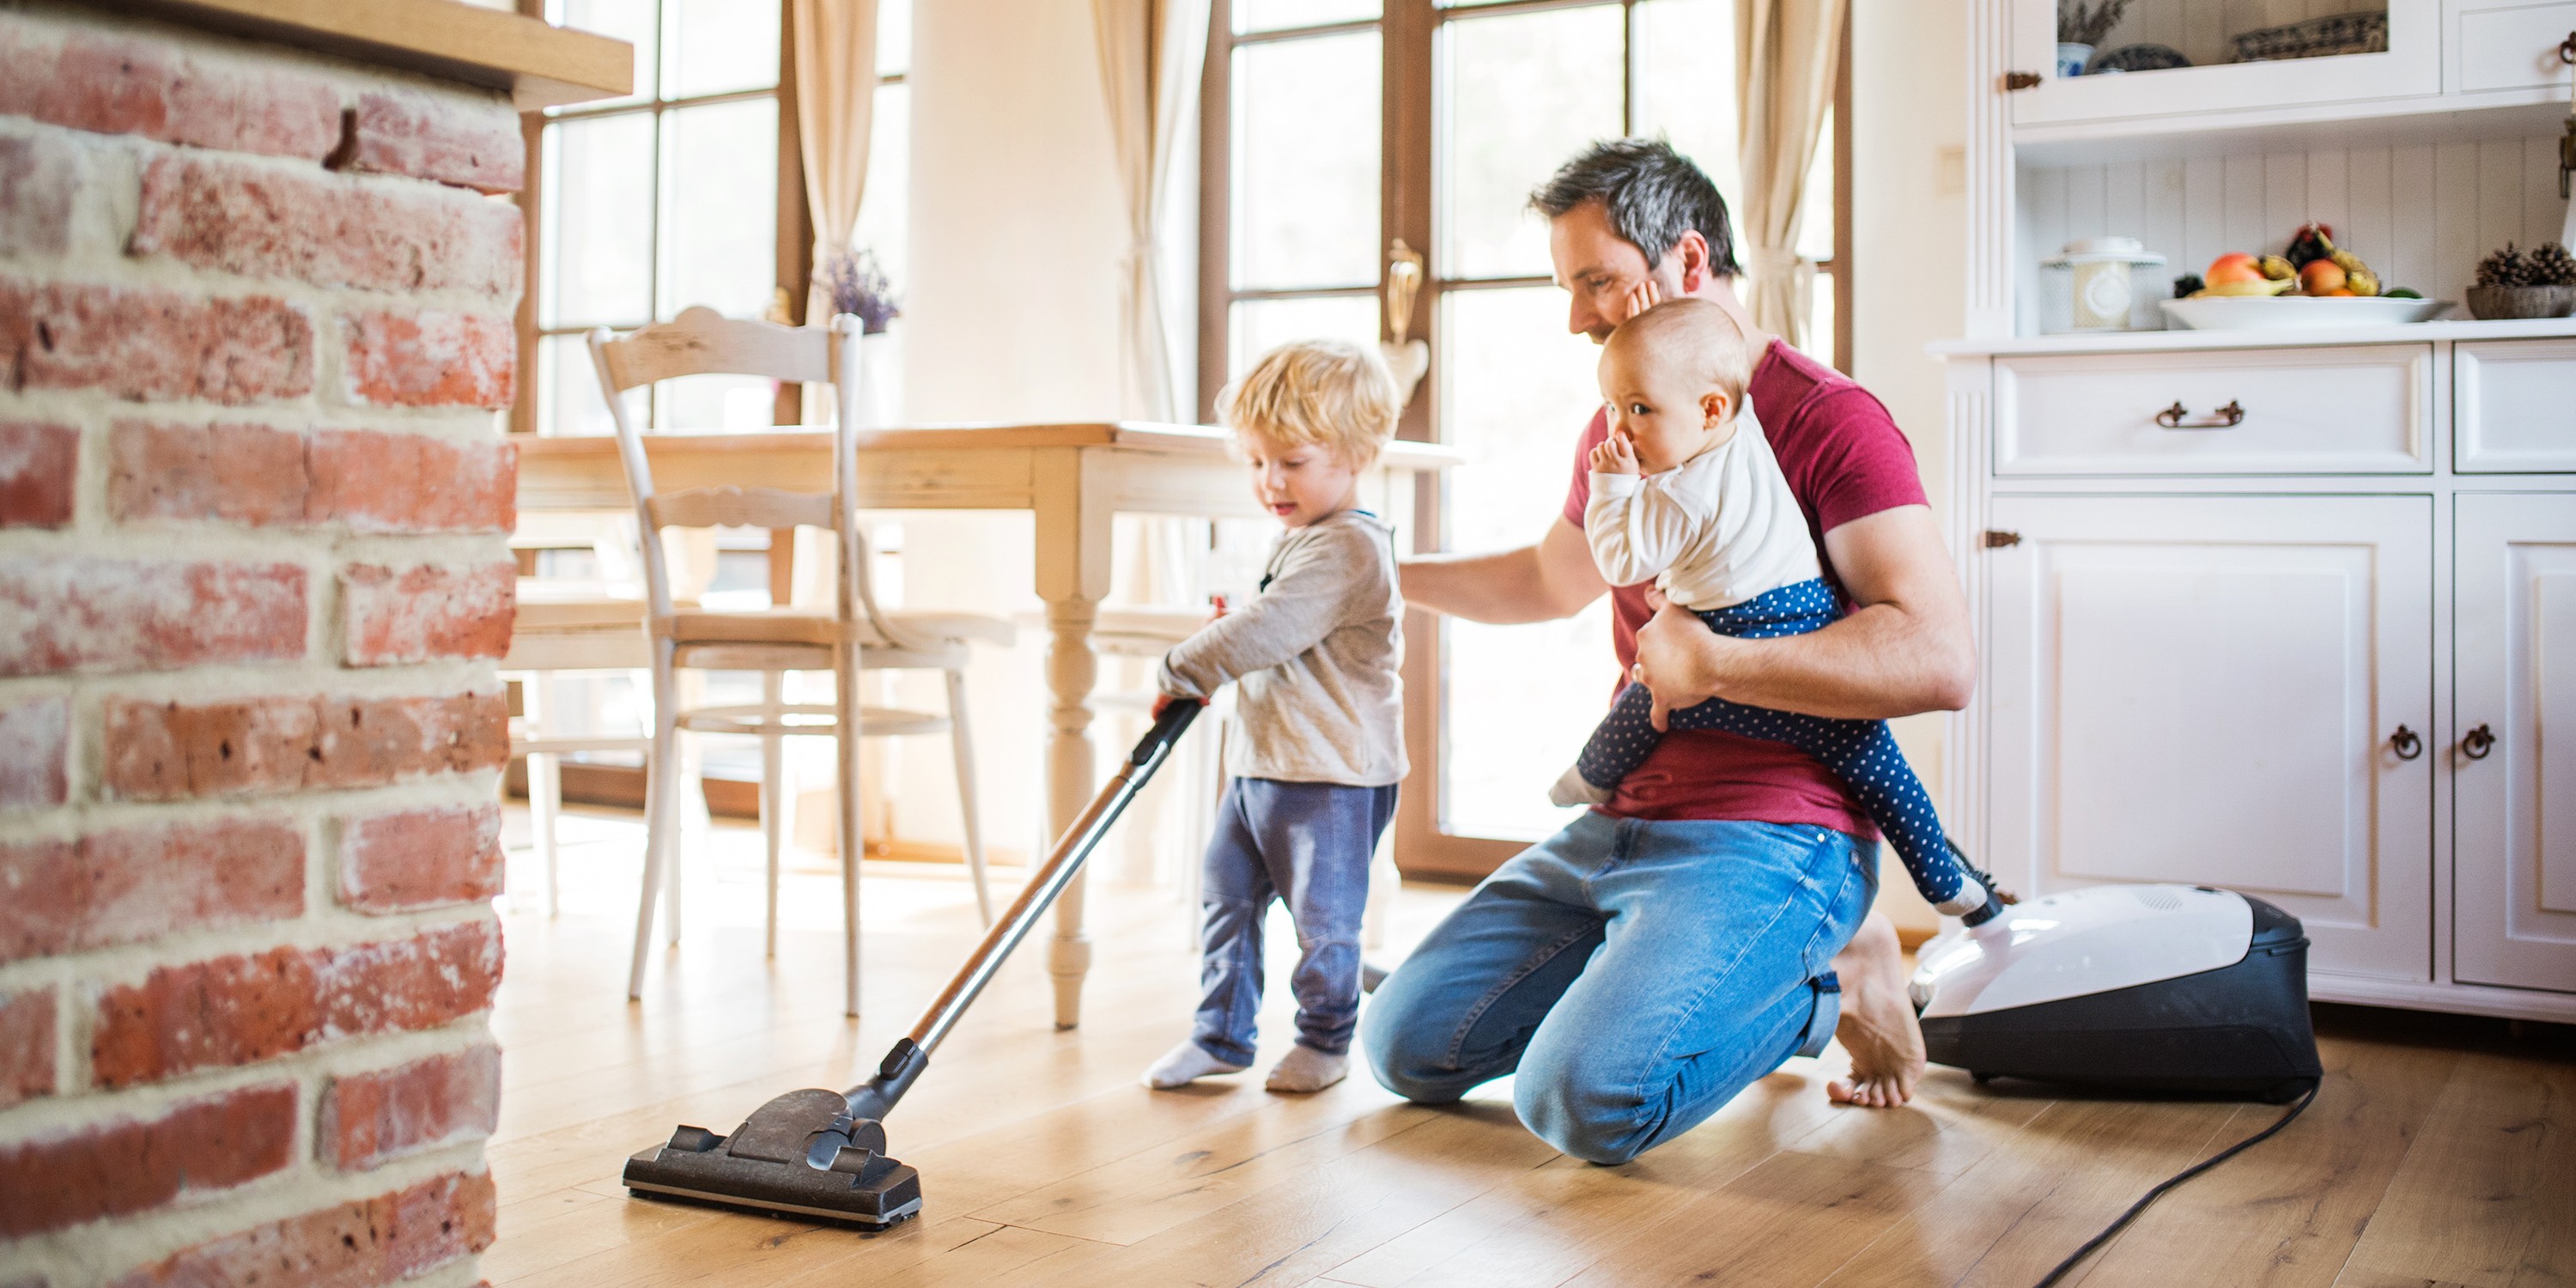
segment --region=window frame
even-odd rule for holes
[[[814,235],[802,162],[796,92],[794,6],[780,0],[779,74],[774,87],[671,98],[662,97],[658,76],[654,98],[641,102],[521,114],[526,179],[516,198],[524,217],[523,288],[516,314],[520,374],[509,414],[508,432],[533,437],[539,433],[539,351],[545,339],[586,332],[598,323],[568,327],[540,327],[537,313],[543,264],[544,132],[549,124],[631,115],[660,115],[681,108],[773,97],[777,102],[776,287],[791,325],[804,325],[813,264]],[[773,425],[795,425],[802,420],[801,386],[781,384],[773,410]],[[907,83],[909,68],[877,75],[871,92]],[[547,0],[515,0],[518,13],[544,21]],[[658,315],[659,254],[645,267]],[[656,120],[655,166],[660,166],[659,124]],[[658,171],[652,185],[657,202],[661,194]]]
[[[1232,305],[1242,300],[1377,296],[1381,339],[1391,335],[1383,303],[1384,259],[1381,250],[1379,283],[1364,287],[1235,290],[1231,277],[1233,53],[1238,46],[1373,30],[1381,39],[1380,248],[1399,238],[1426,256],[1424,279],[1408,333],[1429,343],[1432,365],[1398,423],[1398,439],[1438,442],[1442,299],[1448,292],[1553,285],[1544,275],[1467,278],[1444,277],[1434,232],[1436,49],[1439,27],[1453,17],[1472,18],[1615,3],[1623,10],[1628,65],[1623,72],[1623,129],[1634,131],[1636,0],[1513,0],[1444,6],[1436,0],[1383,0],[1379,17],[1235,35],[1231,0],[1213,0],[1201,100],[1198,381],[1200,418],[1213,422],[1215,397],[1229,378]],[[1411,763],[1395,823],[1397,864],[1407,875],[1472,882],[1527,846],[1525,842],[1449,832],[1442,825],[1443,630],[1439,616],[1407,611],[1405,730]],[[1831,277],[1835,366],[1848,374],[1853,365],[1851,22],[1843,26],[1831,137],[1834,255],[1815,264],[1818,275]],[[1444,527],[1442,478],[1428,473],[1416,477],[1412,540],[1414,553],[1436,553]]]

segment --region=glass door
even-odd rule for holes
[[[2157,117],[2202,121],[2219,114],[2440,92],[2439,0],[2015,0],[2012,34],[2015,68],[2041,76],[2039,85],[2013,95],[2013,121],[2020,125]]]

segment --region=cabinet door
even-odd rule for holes
[[[2184,0],[2134,0],[2094,57],[2126,48],[2155,46],[2190,60],[2185,67],[2063,77],[2057,75],[2058,8],[2057,0],[2011,0],[2014,66],[2044,75],[2041,85],[2012,96],[2013,122],[2020,125],[2170,118],[2178,121],[2248,111],[2439,93],[2442,79],[2439,0],[2385,0],[2387,43],[2385,52],[2238,61],[2241,36],[2281,48],[2332,37],[2321,29],[2302,33],[2282,28],[2319,22],[2302,14],[2340,15],[2379,7],[2365,2],[2334,6],[2271,6],[2281,13],[2279,26],[2259,18],[2262,6],[2189,3]]]
[[[2391,738],[2401,724],[2429,744],[2431,640],[2430,497],[2008,497],[1993,501],[1992,525],[2019,534],[2019,544],[1990,551],[1986,700],[1991,719],[1988,845],[1998,873],[2041,893],[2108,882],[2179,882],[2232,888],[2269,900],[2304,921],[2317,967],[2407,980],[2429,978],[2431,753],[2400,759]]]
[[[2462,494],[2457,501],[2455,565],[2455,727],[2439,751],[2454,787],[2455,975],[2466,981],[2576,991],[2576,494]],[[2469,734],[2482,728],[2494,739],[2481,758]]]

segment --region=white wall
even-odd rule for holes
[[[1853,0],[1854,375],[1884,401],[1911,441],[1936,511],[1944,509],[1947,474],[1944,373],[1923,346],[1961,333],[1964,319],[1966,35],[1966,0]],[[1923,716],[1895,722],[1899,741],[1920,775],[1938,796],[1943,766],[1943,731],[1939,716]],[[1881,905],[1905,927],[1930,930],[1938,921],[1892,860],[1884,868]]]

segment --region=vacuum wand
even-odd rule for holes
[[[1110,781],[1061,837],[1038,872],[988,932],[965,966],[925,1011],[908,1036],[898,1041],[885,1057],[875,1077],[845,1092],[851,1119],[882,1119],[922,1073],[928,1058],[1081,867],[1091,851],[1173,749],[1181,735],[1203,708],[1198,701],[1176,700],[1168,704]]]

